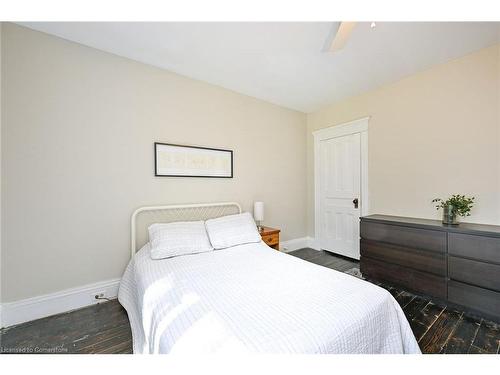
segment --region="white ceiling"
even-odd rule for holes
[[[25,26],[86,45],[217,85],[280,105],[305,112],[311,112],[332,103],[394,81],[432,66],[499,42],[499,23],[377,23],[377,28],[371,29],[369,23],[358,23],[343,50],[333,53],[323,52],[326,40],[334,34],[339,23],[168,23],[107,22],[103,23],[41,22],[35,23],[20,23]]]

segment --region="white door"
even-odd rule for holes
[[[352,258],[359,259],[359,228],[361,183],[360,179],[361,169],[361,137],[359,132],[334,138],[320,140],[319,149],[319,191],[320,247],[325,250]]]

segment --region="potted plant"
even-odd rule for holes
[[[432,202],[434,203],[438,203],[436,206],[437,209],[443,208],[443,218],[442,223],[450,225],[459,225],[458,216],[470,216],[470,211],[473,206],[475,197],[467,197],[463,195],[457,195],[453,195],[445,201],[439,198],[433,199]]]

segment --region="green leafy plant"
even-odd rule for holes
[[[446,200],[442,200],[441,198],[437,198],[432,200],[433,203],[438,203],[436,206],[437,209],[443,208],[444,209],[450,206],[452,207],[452,213],[463,217],[470,216],[470,212],[473,206],[475,197],[468,197],[461,195],[456,194],[452,196]]]

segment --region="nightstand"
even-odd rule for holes
[[[263,228],[259,232],[263,241],[270,247],[274,249],[279,251],[279,236],[280,230],[278,229],[267,227],[261,227]]]

